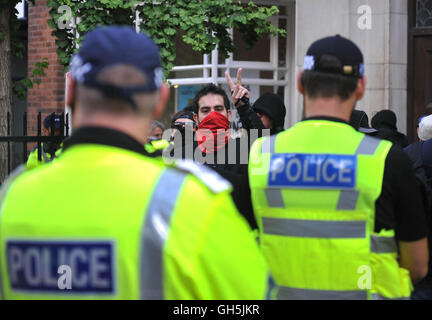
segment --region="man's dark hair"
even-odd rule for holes
[[[354,92],[357,88],[358,78],[343,76],[343,75],[319,72],[311,71],[304,71],[301,78],[301,82],[307,96],[313,99],[318,97],[329,98],[337,96],[343,101],[347,100]]]
[[[177,121],[178,119],[183,118],[189,119],[195,122],[193,117],[193,113],[188,111],[183,110],[181,111],[180,111],[175,114],[174,115],[171,120],[171,125]]]
[[[199,105],[198,103],[201,98],[206,95],[211,94],[220,95],[223,97],[224,101],[224,105],[227,111],[229,110],[230,105],[230,101],[226,93],[223,89],[219,87],[214,84],[209,84],[205,86],[195,95],[195,96],[193,100],[193,109],[196,114],[198,114],[199,110]]]

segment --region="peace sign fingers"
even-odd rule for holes
[[[240,86],[242,86],[242,68],[239,68],[237,72],[237,82],[236,84]]]
[[[231,92],[233,102],[236,107],[243,106],[245,102],[241,101],[237,101],[240,100],[244,97],[250,98],[250,94],[248,90],[246,88],[242,87],[242,68],[239,68],[237,72],[237,76],[236,81],[238,83],[234,83],[228,72],[225,72],[225,76]]]
[[[225,72],[225,75],[226,79],[231,91],[234,91],[235,87],[236,87],[230,76],[228,72]]]

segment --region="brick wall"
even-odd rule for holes
[[[48,8],[46,5],[47,0],[36,0],[34,5],[29,4],[28,19],[28,67],[30,73],[36,62],[40,62],[44,57],[48,58],[49,68],[45,71],[46,75],[41,78],[41,84],[28,91],[27,101],[28,123],[28,134],[32,135],[37,133],[37,116],[38,112],[42,112],[42,122],[47,114],[54,112],[63,112],[64,108],[64,97],[65,75],[57,57],[55,39],[51,34],[52,30],[48,25],[47,21],[50,17]]]

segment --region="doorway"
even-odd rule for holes
[[[408,94],[407,109],[408,121],[407,125],[408,131],[408,136],[411,141],[417,141],[417,134],[416,130],[418,118],[425,114],[426,106],[432,102],[432,0],[417,0],[413,1],[408,1],[409,9],[409,30],[408,75]]]

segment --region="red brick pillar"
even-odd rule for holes
[[[27,100],[28,124],[28,135],[35,135],[37,132],[37,116],[38,112],[42,112],[42,122],[47,114],[54,112],[63,112],[64,106],[65,74],[56,53],[57,47],[55,43],[55,38],[51,35],[52,29],[48,26],[47,21],[50,17],[49,13],[49,9],[46,5],[47,0],[36,0],[34,6],[29,3],[28,18],[28,68],[30,73],[36,62],[41,62],[44,57],[48,58],[49,67],[45,72],[46,75],[41,77],[41,84],[28,91]]]

